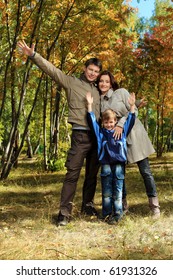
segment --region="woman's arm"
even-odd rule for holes
[[[112,96],[113,100],[112,102],[114,107],[114,109],[112,108],[116,113],[119,120],[117,126],[123,128],[125,122],[128,116],[128,114],[130,111],[130,106],[129,101],[130,95],[128,91],[126,89],[122,88],[115,91]],[[134,111],[136,116],[138,115],[138,110],[136,106],[135,105]]]

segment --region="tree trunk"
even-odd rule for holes
[[[30,134],[29,129],[26,135],[26,140],[28,148],[27,150],[27,154],[28,158],[33,158],[33,150],[30,137]]]
[[[43,130],[44,146],[44,169],[47,170],[48,170],[48,164],[47,149],[47,139],[46,135],[47,137],[46,130],[46,122],[47,116],[46,118],[47,108],[47,104],[48,88],[48,77],[46,77],[46,82],[45,93],[43,97],[44,102],[43,105]]]

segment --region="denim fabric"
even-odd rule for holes
[[[146,193],[148,197],[155,197],[157,196],[156,185],[154,179],[154,178],[151,171],[150,166],[148,159],[149,158],[146,158],[142,160],[137,162],[138,167],[141,175],[142,175],[144,182],[146,190]]]
[[[109,164],[102,165],[101,169],[101,173],[102,193],[102,213],[103,217],[109,216],[110,215],[114,216],[117,221],[120,219],[123,213],[122,202],[122,198],[123,186],[124,180],[125,166],[126,165],[118,163],[114,165],[107,165]]]
[[[123,186],[123,190],[122,199],[126,199],[127,195],[126,185],[125,180],[124,178]],[[125,175],[125,174],[124,173],[124,175]]]

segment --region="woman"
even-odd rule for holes
[[[155,182],[149,165],[148,156],[155,152],[155,151],[144,127],[138,118],[136,118],[135,123],[132,129],[127,138],[127,158],[129,163],[137,163],[140,172],[143,178],[145,186],[146,192],[149,202],[149,206],[152,212],[153,217],[156,218],[160,217],[160,208],[158,199],[157,194]],[[129,94],[127,90],[123,88],[118,89],[118,85],[115,80],[112,74],[108,71],[103,71],[98,78],[98,87],[101,94],[101,112],[103,112],[107,109],[111,109],[115,111],[117,115],[120,119],[118,123],[118,128],[116,128],[115,137],[120,138],[122,134],[122,129],[128,114],[130,107],[128,102]],[[138,111],[136,107],[136,116]]]

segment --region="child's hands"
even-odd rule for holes
[[[130,94],[130,98],[129,96],[128,101],[130,105],[130,106],[134,106],[135,104],[136,98],[135,97],[135,93],[133,92],[131,93]]]
[[[90,92],[87,92],[86,95],[86,99],[89,106],[89,104],[92,105],[93,103],[93,98]]]

